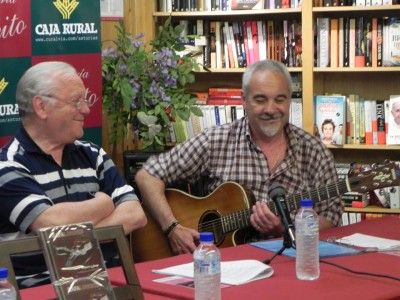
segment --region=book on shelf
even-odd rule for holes
[[[344,35],[345,37],[344,30],[344,18],[342,17],[341,16],[338,20],[338,48],[338,67],[344,67],[344,46],[345,48],[344,41]]]
[[[364,117],[365,137],[365,144],[369,145],[373,144],[373,139],[372,134],[373,136],[372,129],[372,116],[371,107],[372,101],[367,99],[365,99],[364,102]]]
[[[366,132],[365,119],[366,121],[365,112],[365,101],[363,97],[359,96],[357,100],[358,101],[358,105],[359,123],[359,144],[366,144]]]
[[[386,136],[385,117],[385,113],[384,100],[377,100],[376,103],[376,108],[377,126],[377,130],[378,144],[383,145],[387,144],[386,143]]]
[[[254,62],[256,62],[260,60],[259,48],[258,29],[257,25],[257,21],[250,21],[251,27],[252,38],[253,44],[253,50]]]
[[[264,1],[266,0],[231,0],[231,10],[254,10],[263,9],[264,7]]]
[[[395,186],[390,188],[389,193],[390,208],[393,209],[400,209],[400,186]]]
[[[238,96],[230,96],[232,97],[226,96],[209,96],[207,100],[207,104],[210,105],[242,105],[243,103],[242,97]]]
[[[85,223],[73,224],[42,228],[39,230],[38,235],[42,244],[45,260],[50,274],[51,280],[59,299],[89,299],[91,295],[97,294],[99,298],[106,299],[116,299],[110,283],[99,243],[95,235],[93,224],[90,221]]]
[[[370,197],[368,192],[364,193],[356,192],[347,192],[349,193],[344,193],[341,197],[341,201],[344,207],[354,207],[358,208],[367,207],[370,203]]]
[[[223,23],[219,21],[216,21],[215,24],[215,43],[216,61],[216,68],[219,69],[223,68],[223,60],[224,62],[223,55],[223,39],[221,36],[221,26],[223,26]]]
[[[356,39],[356,18],[350,18],[349,21],[349,67],[355,67],[355,55],[356,47],[355,43]]]
[[[245,55],[242,51],[241,42],[240,30],[239,27],[241,27],[239,23],[240,22],[234,21],[232,23],[232,29],[234,41],[235,49],[236,47],[237,59],[238,63],[237,63],[239,68],[243,68],[245,66],[245,62],[244,59]]]
[[[247,44],[246,56],[247,60],[247,65],[249,65],[255,62],[254,57],[254,47],[252,33],[251,26],[251,22],[249,21],[243,21],[243,31],[246,39],[245,44]]]
[[[388,129],[387,140],[387,145],[400,144],[400,95],[391,95],[389,100],[388,119],[387,125]]]
[[[344,143],[344,135],[346,131],[346,97],[342,95],[316,95],[314,99],[314,106],[315,110],[314,115],[315,124],[318,129],[319,133],[321,139],[324,144],[339,144],[339,145]]]
[[[383,64],[385,66],[400,66],[400,17],[392,17],[384,19],[384,36],[383,45],[384,43]]]
[[[330,21],[330,67],[338,67],[339,65],[339,36],[339,19],[335,18],[331,18]]]
[[[382,188],[378,189],[375,189],[371,194],[371,202],[373,202],[383,207],[384,208],[389,208],[390,206],[390,188]]]
[[[364,21],[364,35],[365,61],[365,66],[368,67],[372,67],[372,19],[365,16]]]
[[[383,64],[383,18],[378,18],[377,21],[377,66],[382,66]]]
[[[290,123],[300,128],[303,128],[303,114],[302,107],[303,109],[302,102],[302,98],[292,98],[291,106],[290,111]]]
[[[349,67],[350,61],[350,18],[348,17],[344,17],[343,20],[343,67]]]
[[[241,96],[242,90],[241,88],[232,88],[214,87],[210,87],[208,90],[208,95],[213,96]]]
[[[389,99],[385,99],[384,101],[385,123],[385,135],[386,145],[387,143],[388,132],[389,124],[389,117],[391,113],[390,105],[390,101]]]
[[[256,21],[257,23],[258,42],[259,48],[259,60],[263,60],[267,59],[267,44],[266,29],[266,25],[264,21]]]
[[[317,67],[329,67],[330,62],[329,58],[330,52],[330,37],[329,39],[330,31],[330,19],[326,17],[321,17],[317,18]]]
[[[377,32],[378,22],[378,18],[374,17],[371,21],[371,60],[372,58],[371,65],[373,67],[377,67],[378,65],[378,48],[377,50],[378,44],[378,37]]]
[[[372,144],[378,144],[378,126],[377,117],[376,104],[376,100],[371,100],[371,114],[372,132]]]
[[[362,17],[358,17],[356,18],[355,29],[355,63],[354,67],[365,67],[365,53],[364,32],[364,18]]]

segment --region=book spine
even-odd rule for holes
[[[343,45],[344,43],[343,54],[343,66],[345,67],[349,67],[349,62],[350,64],[349,58],[350,52],[349,54],[350,48],[349,49],[350,37],[350,18],[346,17],[342,20],[344,21],[343,26],[344,36],[344,40]]]
[[[377,51],[377,18],[375,17],[376,18],[372,18],[371,25],[371,44],[372,42],[371,50],[371,57],[372,55],[371,62],[371,66],[373,67],[377,67],[378,56]]]
[[[355,29],[355,67],[365,67],[365,60],[364,39],[364,18],[362,17],[358,17],[356,18]]]
[[[383,65],[383,19],[381,18],[377,18],[377,59],[377,65],[378,67]]]
[[[386,139],[385,120],[385,114],[384,101],[382,100],[377,100],[376,103],[377,126],[378,141],[378,145],[379,144],[383,145],[386,144]]]
[[[365,54],[365,66],[368,67],[372,67],[372,19],[370,18],[364,18],[364,31],[363,38],[364,36]]]
[[[251,28],[253,43],[254,61],[257,62],[260,60],[259,49],[258,31],[257,28],[257,21],[250,21],[251,23]]]
[[[210,21],[205,19],[204,21],[203,19],[203,31],[206,38],[206,44],[203,50],[203,63],[204,67],[209,68],[211,68],[211,53],[210,42],[211,44],[210,35]]]
[[[239,88],[209,88],[208,90],[208,94],[211,96],[241,96],[241,94],[242,90]]]
[[[251,64],[255,62],[254,57],[254,48],[252,36],[251,26],[251,22],[249,21],[245,21],[246,27],[247,36],[248,46],[248,51],[249,53],[248,58],[248,63]]]
[[[371,114],[372,132],[373,144],[378,144],[378,130],[377,115],[376,104],[376,100],[371,100]]]
[[[207,104],[210,105],[239,105],[243,104],[242,100],[240,99],[221,98],[220,98],[210,98],[207,100]]]
[[[365,123],[365,144],[373,144],[372,132],[372,128],[371,101],[366,99],[365,101],[364,99],[364,103]]]
[[[365,101],[363,97],[359,96],[358,98],[359,104],[359,125],[360,123],[359,130],[360,134],[359,135],[359,143],[362,144],[366,144],[366,137],[365,118]]]
[[[399,209],[400,207],[400,186],[395,186],[390,189],[390,208],[393,209]]]
[[[338,56],[339,36],[339,20],[335,18],[331,18],[333,19],[330,19],[330,67],[338,67],[339,63],[338,60]]]
[[[349,67],[355,67],[355,39],[356,35],[355,31],[356,23],[356,19],[354,18],[350,18],[349,31]]]
[[[317,18],[317,66],[320,67],[328,67],[329,65],[329,35],[330,31],[329,29],[330,23],[329,18]]]
[[[338,66],[340,67],[344,67],[344,18],[342,17],[340,18],[339,19],[339,25],[338,44]]]
[[[270,59],[274,60],[275,58],[275,42],[274,21],[272,20],[268,20],[267,23],[267,37],[268,35],[267,42],[267,50],[268,48],[267,58]]]

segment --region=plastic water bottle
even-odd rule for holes
[[[214,234],[210,232],[202,232],[200,235],[200,243],[193,254],[194,264],[194,273],[195,295],[195,300],[221,300],[221,291],[220,287],[221,279],[221,269],[220,265],[221,255],[219,250],[214,243]]]
[[[8,281],[8,269],[6,268],[0,268],[0,300],[13,300],[17,299],[15,287]]]
[[[312,200],[307,199],[301,201],[301,207],[296,215],[295,220],[296,244],[296,275],[299,280],[314,280],[319,278],[320,271],[319,260],[319,218],[317,214],[313,209],[313,204]]]

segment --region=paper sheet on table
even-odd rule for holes
[[[268,265],[256,260],[237,260],[235,261],[225,261],[221,262],[221,283],[233,285],[238,285],[250,282],[256,280],[270,277],[274,272],[272,268]],[[191,263],[183,264],[162,269],[157,269],[152,272],[165,275],[175,275],[193,278],[194,272],[193,262]]]
[[[398,240],[387,239],[374,236],[357,233],[350,235],[336,240],[337,242],[354,246],[369,248],[376,248],[379,250],[384,250],[395,249],[400,247],[400,241]]]

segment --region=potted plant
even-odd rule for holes
[[[147,45],[143,40],[143,34],[133,37],[127,32],[122,20],[117,27],[117,38],[114,42],[115,47],[109,47],[103,51],[102,69],[103,83],[103,108],[109,118],[110,124],[109,140],[111,145],[117,143],[125,138],[129,129],[140,139],[141,149],[156,150],[161,150],[165,147],[169,134],[168,126],[178,118],[188,121],[191,113],[201,116],[201,110],[195,106],[196,98],[186,86],[195,81],[194,72],[201,69],[194,56],[199,53],[191,53],[181,54],[185,47],[181,34],[184,29],[183,25],[172,26],[170,16],[163,25],[159,27],[157,36]]]

